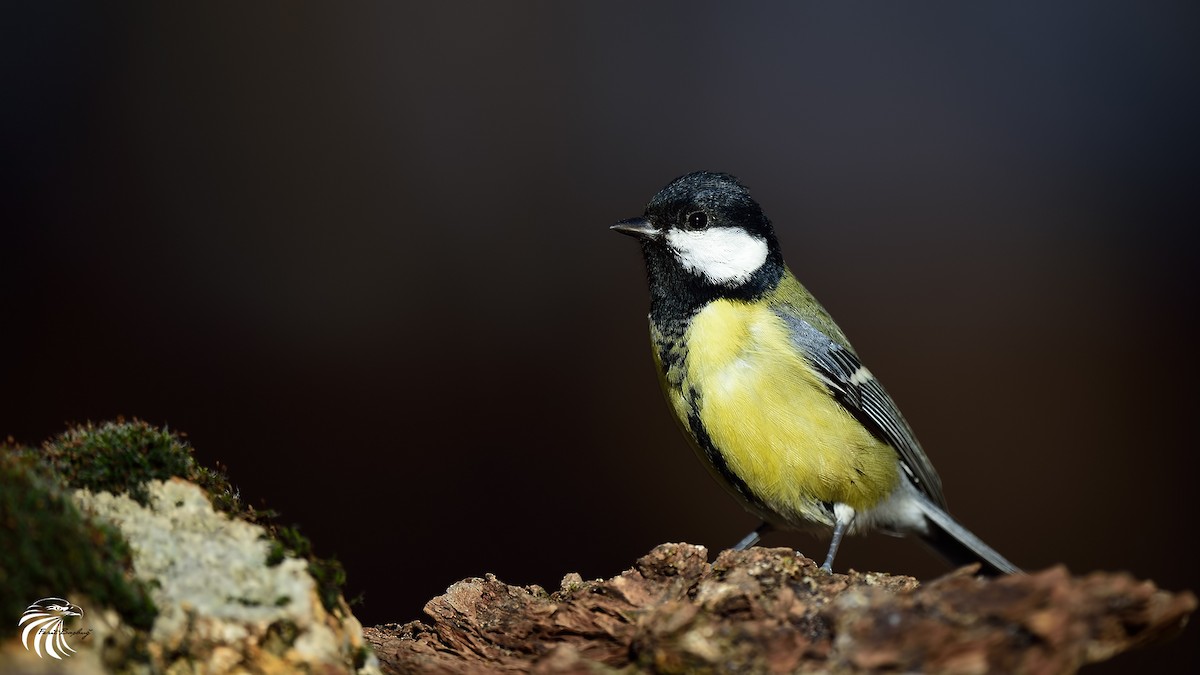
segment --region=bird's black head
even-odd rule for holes
[[[656,309],[688,315],[715,298],[753,299],[777,285],[784,268],[781,253],[771,224],[745,187],[728,174],[695,171],[674,180],[651,199],[642,217],[619,222],[612,229],[641,239],[651,288],[652,314]]]

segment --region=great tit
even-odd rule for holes
[[[954,564],[979,563],[986,574],[1014,573],[1020,570],[949,515],[939,477],[888,393],[864,365],[830,315],[787,269],[771,223],[738,179],[722,173],[694,172],[673,181],[652,198],[641,217],[621,221],[610,229],[639,239],[649,280],[652,352],[664,392],[690,443],[710,473],[763,523],[734,547],[740,551],[753,545],[770,529],[832,528],[832,539],[822,568],[829,572],[844,534],[877,529],[897,535],[915,533]]]

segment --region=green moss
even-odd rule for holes
[[[364,644],[359,646],[354,653],[354,666],[355,670],[360,670],[365,666],[371,654],[370,648]]]
[[[264,563],[271,568],[280,564],[286,559],[288,551],[278,540],[271,540],[269,550]]]
[[[179,477],[197,484],[206,492],[215,509],[228,515],[264,527],[271,542],[266,564],[277,565],[289,555],[306,560],[309,571],[316,581],[323,605],[330,612],[340,611],[338,601],[346,580],[344,568],[336,558],[321,558],[315,555],[310,541],[300,533],[297,526],[285,527],[277,523],[278,514],[273,510],[256,509],[243,501],[238,491],[229,481],[222,466],[212,469],[196,464],[191,446],[179,435],[136,419],[129,421],[119,420],[98,425],[88,424],[74,427],[44,444],[40,452],[28,449],[13,452],[28,470],[37,470],[53,492],[66,487],[125,494],[145,506],[149,496],[145,486],[148,481]],[[127,558],[127,548],[115,531],[107,530],[112,534],[104,540],[109,545],[122,547]],[[0,530],[8,536],[25,530],[5,526],[7,521],[0,520]],[[4,587],[5,567],[0,567],[0,589]],[[10,492],[6,479],[0,483],[5,495]],[[70,506],[69,500],[57,497],[64,505]],[[40,538],[20,536],[21,541]],[[92,598],[96,594],[80,589]],[[39,597],[63,592],[55,591]]]
[[[338,603],[338,599],[346,582],[346,575],[343,565],[335,558],[322,559],[313,557],[309,559],[308,570],[318,585],[318,593],[325,608],[332,613],[341,614]]]
[[[131,422],[111,422],[96,426],[90,424],[73,428],[44,445],[44,459],[69,486],[95,492],[106,491],[116,494],[126,494],[144,506],[149,498],[144,483],[153,480],[166,480],[173,477],[189,478],[198,472],[191,454],[191,448],[172,432],[155,428],[139,420]]]
[[[113,527],[89,521],[77,510],[58,479],[49,473],[34,450],[4,444],[0,449],[0,589],[0,616],[19,617],[28,604],[44,597],[87,597],[89,602],[113,608],[132,626],[145,630],[151,627],[157,612],[144,587],[131,574],[131,555],[127,544]],[[15,620],[0,623],[0,636],[11,636],[18,629]]]
[[[319,558],[313,554],[311,541],[299,532],[298,526],[294,525],[289,527],[280,526],[270,530],[272,538],[271,547],[267,559],[267,565],[276,565],[282,562],[287,555],[307,560],[309,572],[316,582],[319,597],[327,611],[340,613],[338,601],[346,581],[346,575],[343,565],[335,558]]]
[[[273,534],[278,543],[295,557],[308,558],[312,553],[311,541],[300,533],[297,524],[289,527],[278,527]]]
[[[227,514],[232,517],[241,519],[261,525],[269,521],[277,515],[274,511],[258,510],[242,501],[239,491],[233,487],[226,475],[226,468],[219,463],[216,469],[195,465],[194,470],[187,478],[201,487],[209,496],[211,502],[216,510]]]

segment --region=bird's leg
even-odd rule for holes
[[[747,535],[733,547],[733,550],[740,551],[746,550],[754,545],[760,540],[761,536],[769,532],[773,529],[769,523],[763,522],[753,531]]]
[[[829,550],[826,558],[821,568],[827,572],[832,572],[832,565],[842,539],[855,517],[855,511],[850,507],[841,503],[836,503],[833,508],[835,519],[835,524]]]

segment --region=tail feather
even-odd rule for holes
[[[929,524],[929,531],[922,536],[926,543],[953,564],[962,565],[978,562],[982,564],[981,572],[992,576],[999,575],[1021,573],[1021,570],[959,523],[945,511],[925,499],[918,499],[919,504]]]

